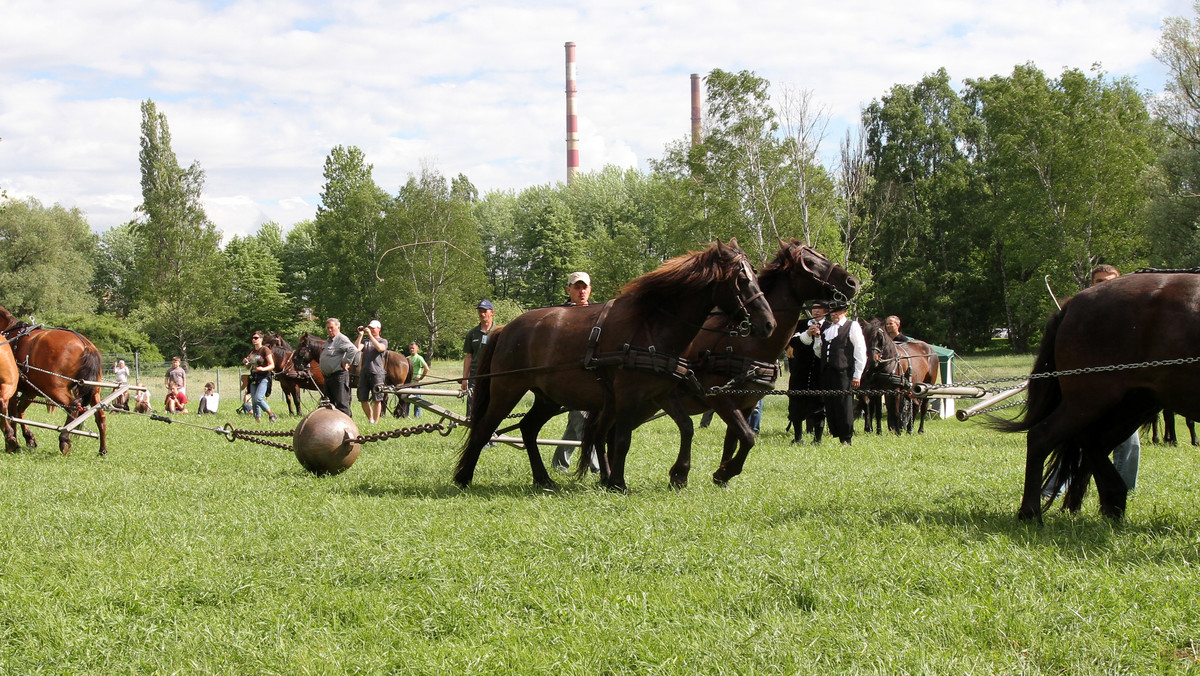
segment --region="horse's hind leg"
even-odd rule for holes
[[[475,420],[471,421],[468,439],[460,456],[453,482],[464,488],[470,484],[482,450],[491,440],[493,434],[505,417],[516,405],[524,394],[525,390],[514,390],[506,392],[498,392],[493,382],[487,410]]]
[[[755,405],[741,411],[734,409],[728,412],[722,410],[718,410],[726,424],[727,428],[723,453],[723,461],[713,476],[713,483],[719,486],[725,486],[734,477],[742,472],[746,458],[754,445],[756,436],[753,430],[747,422],[747,418],[754,411]]]
[[[534,404],[522,419],[519,425],[522,435],[523,443],[528,456],[535,487],[549,489],[556,487],[556,483],[551,479],[542,459],[536,442],[538,434],[547,422],[556,415],[560,408],[557,403],[539,394],[535,399]]]
[[[15,401],[17,402],[13,408],[13,417],[18,418],[22,418],[26,410],[33,401],[22,396],[18,396]],[[30,448],[37,448],[37,444],[36,439],[28,426],[22,423],[20,426],[25,445]]]
[[[691,417],[686,414],[680,398],[673,393],[664,404],[664,410],[676,424],[680,434],[679,452],[676,460],[669,471],[669,484],[671,488],[681,489],[687,486],[691,463],[691,455],[695,429]]]

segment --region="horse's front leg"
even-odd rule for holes
[[[2,423],[7,453],[15,453],[19,451],[19,444],[13,423],[8,419],[10,407],[10,400],[4,400],[0,402],[0,415],[5,416],[0,419],[0,423]]]
[[[757,402],[745,409],[739,411],[731,400],[726,408],[717,410],[726,424],[726,431],[721,464],[713,475],[713,483],[719,486],[726,486],[728,481],[742,472],[749,451],[753,448],[756,436],[747,419],[757,406]]]
[[[552,489],[556,487],[556,483],[552,480],[541,457],[537,443],[537,437],[543,427],[559,410],[560,406],[555,402],[543,396],[537,396],[534,404],[522,419],[519,425],[523,442],[529,461],[535,487],[543,489]]]
[[[669,471],[669,485],[673,488],[681,489],[687,486],[691,463],[691,454],[694,437],[694,424],[690,416],[685,411],[682,399],[675,390],[664,403],[664,410],[676,424],[680,434],[680,441],[677,459]]]
[[[26,410],[33,401],[20,395],[16,399],[13,415],[16,418],[23,418]],[[20,426],[22,435],[26,446],[30,448],[37,448],[37,444],[36,439],[27,425],[21,422]]]

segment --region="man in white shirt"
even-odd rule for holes
[[[842,390],[846,393],[824,396],[829,432],[847,445],[851,443],[854,427],[854,398],[850,390],[859,388],[867,358],[865,340],[859,324],[847,318],[847,304],[843,302],[831,302],[825,321],[818,326],[810,326],[806,333],[811,336],[814,352],[821,360],[820,388],[827,390]]]

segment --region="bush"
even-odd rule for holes
[[[41,323],[48,327],[64,328],[76,331],[89,339],[103,353],[129,353],[140,352],[142,360],[149,362],[165,361],[160,351],[150,340],[146,334],[131,327],[123,320],[111,315],[50,314]]]

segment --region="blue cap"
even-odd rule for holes
[[[483,299],[477,304],[477,309],[488,310],[494,310],[494,307],[491,301],[487,299]]]

